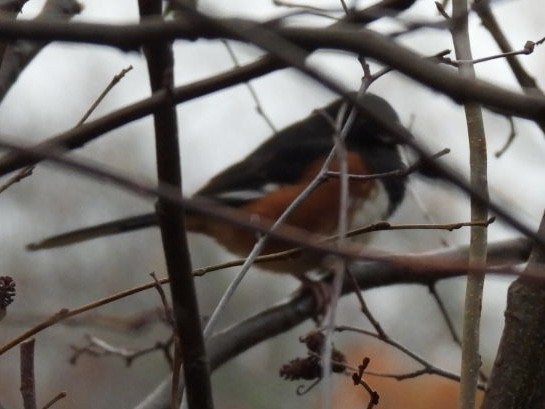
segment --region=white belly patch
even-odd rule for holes
[[[356,209],[349,223],[349,230],[364,227],[370,224],[385,220],[389,215],[389,198],[383,183],[376,183],[368,198],[364,199],[350,199],[350,207]],[[367,235],[359,235],[357,240],[365,240]]]

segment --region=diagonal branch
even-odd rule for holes
[[[214,76],[169,90],[160,89],[149,97],[108,114],[102,117],[84,124],[77,128],[71,129],[49,138],[37,146],[45,147],[50,146],[71,150],[81,147],[95,139],[104,136],[110,131],[151,114],[161,107],[180,103],[206,95],[277,70],[281,67],[277,60],[267,56],[256,61],[227,71]],[[35,164],[39,162],[38,158],[32,158],[16,153],[10,153],[0,158],[0,176],[23,167]]]

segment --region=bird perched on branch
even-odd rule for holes
[[[241,161],[233,165],[214,177],[194,195],[237,209],[252,218],[274,222],[317,175],[334,146],[335,122],[343,101],[337,100],[323,108],[315,111],[306,118],[278,132]],[[347,170],[350,175],[378,174],[403,168],[398,139],[384,131],[379,124],[358,114],[346,135],[345,141]],[[404,198],[406,180],[404,176],[367,179],[349,178],[349,198],[346,210],[349,230],[389,218]],[[327,236],[336,234],[339,221],[341,185],[339,175],[326,174],[318,185],[287,218],[286,224],[320,235]],[[255,233],[225,222],[221,222],[195,212],[186,214],[187,230],[210,236],[228,250],[240,256],[246,256],[256,241]],[[112,234],[125,232],[157,225],[157,216],[152,213],[116,221],[59,235],[28,246],[31,250],[55,247]],[[264,267],[271,270],[290,273],[301,277],[308,270],[319,265],[321,258],[314,255],[304,254],[298,258],[266,263]],[[372,94],[366,94],[360,99],[366,108],[381,116],[385,121],[398,122],[398,117],[394,110],[384,99]],[[277,239],[270,239],[263,253],[270,253],[286,250],[289,246]],[[334,158],[327,169],[333,172],[340,171],[339,158]],[[342,123],[346,121],[350,109],[346,109]]]

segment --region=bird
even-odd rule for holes
[[[339,98],[326,106],[313,111],[306,117],[277,132],[244,158],[210,179],[195,195],[238,210],[251,218],[274,222],[317,175],[334,146],[335,120],[344,102]],[[346,161],[349,175],[379,174],[403,169],[404,165],[400,148],[403,142],[384,130],[380,124],[358,113],[345,137]],[[388,219],[400,205],[405,195],[407,176],[401,176],[360,180],[354,177],[349,179],[348,227],[352,229]],[[330,236],[337,233],[340,207],[340,177],[327,176],[286,219],[285,224],[322,236]],[[186,227],[188,231],[209,236],[231,253],[244,257],[250,252],[257,239],[254,232],[192,212],[186,214]],[[62,246],[98,237],[131,231],[157,225],[156,213],[148,213],[72,231],[51,237],[27,246],[30,251]],[[319,255],[303,252],[301,256],[267,263],[261,266],[268,271],[290,273],[303,280],[309,270],[319,268],[323,260]],[[360,103],[386,121],[399,123],[399,118],[393,107],[383,98],[370,92],[358,96]],[[269,239],[263,253],[268,254],[287,250],[290,246],[277,239]],[[329,165],[329,171],[340,171],[339,160],[334,158]],[[343,119],[343,124],[347,119],[350,109],[346,109]]]

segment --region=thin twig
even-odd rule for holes
[[[380,337],[386,337],[386,334],[378,320],[376,320],[368,307],[366,302],[363,297],[361,289],[360,289],[356,278],[348,266],[347,271],[347,275],[353,286],[354,286],[355,290],[354,292],[360,304],[360,309],[375,329]]]
[[[340,108],[333,128],[334,147],[333,151],[336,158],[340,176],[339,203],[338,223],[337,232],[338,237],[337,242],[341,246],[345,243],[348,226],[348,206],[349,197],[347,151],[344,143],[353,124],[356,119],[357,111],[352,107],[345,124],[343,125],[342,121],[348,110],[348,103],[343,103]],[[328,363],[332,360],[333,346],[333,330],[336,320],[338,303],[342,289],[342,285],[346,269],[346,260],[342,258],[335,258],[331,270],[333,274],[333,280],[331,292],[331,299],[329,303],[328,320],[328,329],[326,333],[322,360],[326,363],[323,367],[322,372],[325,381],[322,390],[322,396],[323,400],[322,407],[328,409],[332,408],[332,388],[331,365]],[[362,86],[357,94],[359,98],[367,89]]]
[[[172,385],[178,385],[180,381],[180,377],[182,364],[181,345],[175,330],[172,336],[174,347],[174,359],[169,361],[172,365]],[[174,330],[175,324],[172,314],[172,310],[168,304],[167,299],[160,282],[153,271],[150,275],[151,275],[155,283],[155,287],[160,296],[164,311],[171,328]],[[181,392],[178,388],[173,386],[171,393],[171,408],[173,409],[178,408],[181,398]],[[168,350],[166,350],[164,354],[168,355]]]
[[[347,237],[354,237],[362,234],[379,231],[398,230],[444,230],[451,231],[465,227],[476,226],[481,226],[486,227],[495,221],[495,217],[491,217],[488,221],[466,222],[443,224],[408,224],[392,225],[387,222],[379,222],[364,227],[351,230],[347,233]],[[283,251],[259,256],[255,258],[254,263],[260,263],[292,258],[301,253],[302,248],[294,248]],[[194,270],[193,274],[197,276],[201,276],[211,272],[226,268],[235,267],[243,264],[246,258],[241,258],[212,266],[204,267]],[[337,239],[338,235],[333,235],[322,240],[323,242]]]
[[[454,342],[460,346],[461,346],[461,342],[460,338],[457,333],[454,325],[452,321],[444,304],[442,299],[437,292],[436,283],[431,283],[428,289],[430,293],[436,302],[437,305],[446,324],[450,334]]]
[[[44,405],[42,409],[48,409],[54,405],[56,403],[62,399],[66,398],[67,395],[66,392],[61,392],[54,397],[48,402]]]
[[[437,291],[436,283],[431,283],[428,288],[430,293],[434,299],[448,328],[452,338],[455,343],[456,343],[460,348],[462,344],[459,336],[447,310],[442,299]],[[487,383],[488,378],[481,367],[479,370],[479,377],[481,381]]]
[[[321,13],[328,12],[339,12],[343,10],[337,8],[327,9],[321,7],[317,7],[307,4],[288,1],[282,0],[273,0],[273,5],[280,6],[290,8],[295,8],[313,12],[317,12]]]
[[[476,59],[465,59],[459,59],[453,60],[447,57],[443,57],[441,62],[455,67],[459,67],[465,64],[470,64],[474,65],[479,63],[491,61],[497,59],[504,58],[512,56],[521,55],[528,55],[533,53],[535,44],[534,42],[528,41],[522,49],[513,51],[505,52],[489,56]]]
[[[358,286],[357,281],[344,261],[341,266],[342,270],[342,274],[346,273],[354,286],[356,296],[359,301],[361,310],[379,334],[385,334],[379,322],[374,317],[368,307]],[[331,318],[329,325],[328,338],[324,355],[324,362],[330,360],[332,353],[332,329],[335,324],[335,315],[332,307]],[[368,63],[367,65],[362,57],[361,61],[364,72],[364,76],[362,82],[359,92],[360,94],[366,92],[372,81]],[[332,305],[336,306],[340,292],[340,283],[339,272],[336,276],[337,283],[334,283],[334,292],[332,301]],[[338,234],[340,238],[350,237],[350,233],[346,231],[346,224],[341,228],[342,219],[339,215],[339,230]],[[344,172],[340,172],[341,181],[347,182],[350,177],[345,168]],[[347,212],[345,199],[345,206],[340,208],[340,212]],[[341,199],[347,195],[347,193],[341,193]],[[355,110],[352,109],[350,115],[355,115]],[[324,376],[329,375],[327,371],[324,371]],[[331,171],[328,171],[327,175],[331,176]],[[341,133],[340,140],[342,141],[343,134]],[[346,155],[343,162],[346,164]],[[345,128],[340,132],[345,132]],[[330,404],[327,400],[325,401]]]
[[[360,61],[364,70],[365,76],[364,74],[363,80],[368,88],[371,84],[387,74],[394,71],[394,68],[390,67],[385,67],[379,70],[373,74],[370,73],[369,65],[365,61],[364,57],[361,54],[357,57]],[[443,50],[431,56],[424,58],[428,60],[439,63],[443,62],[443,57],[451,52],[449,50]]]
[[[273,133],[278,132],[272,121],[269,117],[265,112],[256,91],[252,84],[248,81],[246,81],[245,84],[255,104],[255,108],[258,114],[262,117],[269,127]],[[226,39],[221,39],[222,44],[224,45],[234,64],[238,68],[241,66],[236,55],[230,43]]]
[[[172,310],[168,303],[165,292],[163,290],[161,281],[159,280],[154,272],[150,273],[150,275],[152,278],[155,285],[154,286],[158,293],[160,297],[166,319],[172,328],[174,328],[174,323],[172,315]]]
[[[307,16],[309,15],[323,18],[328,20],[332,20],[339,23],[343,19],[336,16],[339,11],[338,9],[332,9],[328,11],[327,9],[323,9],[320,12],[318,8],[313,9],[311,5],[308,9],[303,7],[299,8],[293,7],[290,11],[282,13],[282,14],[268,20],[267,23],[273,25],[285,23],[289,18],[301,16]]]
[[[130,66],[122,70],[119,74],[115,75],[111,81],[108,85],[83,116],[78,122],[75,127],[81,126],[89,117],[92,113],[98,106],[108,93],[132,68],[132,66]],[[11,178],[4,185],[0,186],[0,194],[12,185],[31,175],[32,175],[34,168],[33,164],[24,168]]]
[[[81,126],[85,122],[106,96],[117,83],[122,80],[127,73],[133,69],[132,64],[126,68],[122,69],[119,73],[114,76],[110,82],[89,108],[77,124],[76,127]]]
[[[451,19],[447,12],[446,11],[443,4],[438,2],[439,1],[435,1],[435,4],[437,9],[441,16],[443,16],[447,21]]]
[[[508,39],[497,20],[490,6],[490,0],[475,0],[473,4],[474,9],[480,18],[483,26],[488,30],[502,52],[507,53],[512,52],[512,47]],[[523,92],[528,95],[534,95],[545,96],[544,92],[539,86],[537,82],[526,70],[522,65],[517,57],[507,55],[506,60],[509,65]],[[545,133],[545,121],[543,117],[535,119],[535,123],[539,126],[542,132]],[[540,45],[543,40],[538,40],[534,45]]]
[[[460,381],[460,376],[454,373],[438,367],[434,365],[416,353],[390,337],[380,338],[379,335],[367,330],[350,326],[338,326],[334,329],[339,332],[344,331],[349,331],[363,334],[380,340],[397,349],[424,367],[422,368],[424,369],[406,374],[373,374],[375,375],[385,377],[390,377],[398,379],[412,378],[424,374],[432,374],[456,381]],[[484,389],[483,384],[479,387]]]
[[[9,179],[6,183],[0,186],[0,194],[2,193],[10,187],[15,184],[19,182],[23,179],[29,176],[33,173],[34,166],[27,166],[20,171]]]
[[[504,32],[498,22],[490,6],[490,0],[476,0],[472,6],[481,20],[482,24],[488,31],[502,52],[507,53],[512,52],[512,47]],[[521,88],[525,93],[532,94],[545,95],[539,86],[535,80],[524,68],[518,59],[513,56],[508,55],[506,59]],[[535,42],[535,46],[542,45],[543,39]]]
[[[423,165],[440,157],[450,153],[450,149],[446,148],[432,155],[425,159],[419,159],[412,164],[396,170],[381,173],[361,175],[352,174],[348,174],[347,177],[351,179],[360,180],[369,180],[386,178],[393,177],[401,177],[406,176],[420,169]],[[327,176],[339,177],[339,172],[327,171]]]
[[[153,307],[135,313],[128,316],[122,316],[98,313],[88,314],[84,316],[69,318],[63,321],[63,325],[70,327],[82,327],[104,329],[115,332],[123,333],[127,334],[130,333],[134,334],[145,331],[155,324],[159,322],[169,326],[165,316],[163,307]],[[5,324],[12,327],[18,327],[31,325],[36,322],[44,320],[46,314],[40,313],[14,313],[9,315],[9,319]]]
[[[341,185],[339,202],[338,229],[338,242],[340,246],[346,242],[348,229],[348,200],[349,190],[348,185],[349,181],[346,149],[344,142],[358,114],[356,107],[352,107],[345,123],[343,127],[341,120],[346,114],[345,112],[348,108],[347,104],[343,104],[338,114],[335,126],[337,136],[335,139],[335,152],[337,156],[339,165],[339,174]],[[342,258],[337,258],[334,264],[332,292],[329,311],[328,329],[326,333],[325,347],[323,353],[323,358],[324,362],[328,362],[332,359],[333,347],[332,348],[333,329],[335,325],[338,302],[342,291],[342,287],[347,269],[347,260]],[[331,365],[325,365],[323,369],[323,376],[325,380],[325,385],[323,389],[323,407],[328,408],[332,407],[331,380]],[[364,72],[364,76],[356,97],[356,99],[360,99],[366,92],[372,81],[369,66],[361,56],[360,60]],[[383,333],[382,329],[369,310],[360,292],[359,297],[362,312],[367,316],[370,322],[374,325],[377,332]]]
[[[129,366],[138,358],[149,354],[156,351],[163,351],[168,350],[172,343],[172,337],[166,342],[158,342],[151,346],[137,350],[124,347],[115,346],[100,338],[99,337],[87,334],[86,337],[87,341],[87,345],[80,347],[72,345],[73,354],[69,361],[72,364],[76,364],[80,356],[87,354],[95,357],[112,356],[116,356],[122,358],[127,366]]]
[[[509,148],[511,146],[517,135],[515,124],[512,117],[510,116],[506,116],[506,120],[507,119],[509,123],[509,127],[510,131],[507,138],[506,142],[505,142],[503,147],[502,147],[494,153],[494,154],[496,158],[500,158]]]

